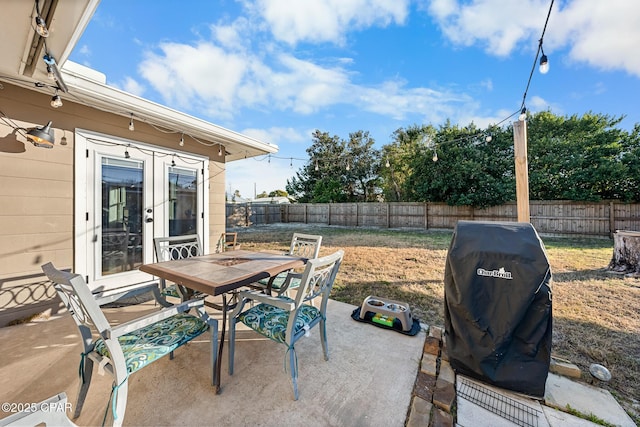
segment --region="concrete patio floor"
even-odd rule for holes
[[[134,426],[197,425],[238,426],[296,426],[304,424],[331,426],[404,426],[410,406],[413,388],[423,352],[424,331],[413,337],[354,321],[349,317],[355,306],[330,300],[327,325],[330,361],[324,362],[317,328],[311,331],[311,336],[300,341],[296,346],[299,369],[299,401],[293,401],[289,374],[284,371],[285,348],[251,331],[242,331],[237,334],[235,369],[233,377],[227,374],[228,352],[225,344],[222,369],[222,391],[218,396],[210,384],[209,355],[209,335],[205,334],[176,351],[174,360],[165,357],[129,377],[129,395],[124,424]],[[47,320],[0,328],[0,402],[36,403],[64,391],[74,406],[77,394],[79,365],[81,349],[78,331],[71,317],[65,313]],[[108,404],[112,380],[108,375],[100,376],[94,367],[94,375],[82,414],[75,422],[80,426],[101,425]],[[104,309],[112,323],[121,323],[155,308],[152,302],[134,306]],[[9,415],[0,412],[0,419]]]

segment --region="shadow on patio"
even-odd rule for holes
[[[305,424],[367,426],[371,425],[404,426],[409,408],[413,389],[423,350],[424,332],[412,337],[353,321],[350,316],[354,306],[330,300],[327,325],[330,361],[324,361],[317,327],[311,331],[311,336],[298,342],[296,346],[299,368],[300,399],[294,402],[289,374],[285,372],[285,348],[251,331],[241,329],[237,334],[235,372],[233,376],[227,375],[228,345],[223,351],[222,392],[217,396],[210,382],[208,334],[204,335],[176,351],[174,360],[164,357],[129,377],[129,395],[124,425],[210,425],[233,426],[239,425],[290,426]],[[70,316],[66,313],[48,320],[0,328],[0,402],[37,403],[62,391],[66,392],[70,403],[75,404],[81,348],[78,331]],[[94,375],[82,414],[75,422],[79,425],[100,425],[108,407],[112,377],[99,375],[94,367]],[[154,308],[150,302],[135,306],[104,309],[110,321],[120,323]],[[0,419],[10,414],[0,413]]]

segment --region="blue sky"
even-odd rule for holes
[[[347,140],[350,132],[369,131],[378,148],[388,143],[394,130],[417,124],[442,125],[446,120],[464,126],[472,122],[481,127],[502,121],[520,108],[551,0],[191,0],[179,2],[164,0],[103,0],[69,59],[105,73],[108,84],[230,129],[279,146],[280,150],[268,163],[263,157],[228,163],[226,190],[239,190],[243,197],[285,188],[286,180],[305,164],[313,130],[317,129]],[[640,42],[640,2],[629,0],[555,0],[542,46],[549,59],[550,71],[544,75],[534,71],[525,106],[532,112],[550,109],[554,114],[569,115],[591,112],[626,117],[621,126],[629,130],[640,121],[640,56],[636,52]]]

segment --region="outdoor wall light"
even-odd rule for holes
[[[34,146],[38,147],[49,148],[53,148],[54,142],[55,141],[53,129],[51,129],[52,122],[50,120],[45,126],[32,128],[27,130],[26,137]]]

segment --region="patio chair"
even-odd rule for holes
[[[322,240],[322,236],[298,233],[294,233],[291,241],[290,248],[287,255],[304,257],[310,259],[318,258]],[[250,284],[253,288],[265,290],[269,293],[274,292],[278,295],[288,295],[288,290],[298,288],[300,284],[300,279],[293,277],[289,282],[285,282],[288,272],[283,272],[273,277],[262,279],[257,282]],[[271,281],[271,286],[268,285]]]
[[[203,254],[201,243],[198,235],[193,234],[191,235],[165,237],[158,237],[154,238],[154,245],[157,262],[160,262],[188,258],[201,255]],[[170,297],[177,298],[183,301],[187,300],[194,296],[194,292],[182,286],[175,284],[167,286],[165,279],[160,278],[160,292],[163,297]]]
[[[217,252],[223,252],[231,250],[236,250],[240,248],[240,245],[237,240],[237,232],[226,232],[221,234],[220,238],[217,245]]]
[[[112,326],[107,320],[81,275],[61,271],[55,268],[51,262],[42,266],[43,271],[53,283],[58,294],[71,314],[79,329],[83,346],[79,372],[81,379],[73,419],[79,417],[90,385],[94,361],[98,364],[100,372],[105,371],[112,375],[114,379],[112,391],[110,398],[114,425],[118,426],[122,424],[126,407],[128,388],[128,376],[166,355],[172,358],[174,350],[204,333],[207,329],[211,329],[211,357],[212,385],[216,383],[216,373],[214,368],[217,356],[217,320],[209,317],[203,307],[204,301],[199,299],[168,307],[117,326]],[[92,335],[92,325],[100,336],[95,340]],[[190,310],[195,314],[188,314]]]
[[[329,295],[344,254],[344,250],[340,250],[331,255],[309,260],[302,274],[292,273],[287,274],[286,282],[297,276],[301,280],[295,299],[284,296],[274,296],[266,295],[260,291],[244,291],[240,293],[240,301],[235,309],[229,316],[229,375],[233,374],[234,367],[235,333],[236,322],[241,322],[255,331],[274,341],[285,345],[287,349],[284,357],[289,356],[289,366],[293,387],[294,400],[298,400],[298,388],[297,384],[298,370],[295,343],[303,337],[307,335],[309,330],[318,324],[320,325],[320,335],[325,361],[329,358],[326,330],[326,314]],[[321,298],[320,309],[310,303],[317,297]],[[242,312],[246,303],[252,301],[259,303]]]
[[[19,427],[23,426],[27,427],[44,425],[45,426],[60,427],[64,426],[75,427],[77,426],[67,417],[66,413],[68,406],[66,393],[62,392],[39,403],[26,404],[23,410],[13,414],[0,420],[0,427]]]

